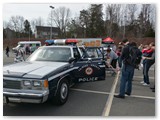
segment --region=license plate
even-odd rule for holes
[[[3,103],[7,103],[6,97],[3,96]]]

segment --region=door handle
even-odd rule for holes
[[[92,62],[92,58],[88,58],[88,59],[87,63],[91,63]]]

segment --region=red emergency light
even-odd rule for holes
[[[78,40],[76,39],[66,39],[65,43],[68,44],[74,44],[78,43]]]

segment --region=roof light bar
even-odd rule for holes
[[[54,44],[59,45],[65,45],[65,43],[66,39],[56,39],[54,42]]]
[[[53,40],[46,40],[45,43],[47,46],[55,44],[53,45],[74,45],[79,42],[77,41],[79,40],[73,39],[57,39]]]

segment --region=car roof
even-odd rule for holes
[[[64,46],[60,45],[62,46],[56,45],[52,45],[50,46],[41,46],[44,47],[48,47],[55,48],[53,47],[62,48],[76,48],[76,46]]]
[[[19,41],[18,43],[24,44],[31,43],[42,43],[39,41]]]

